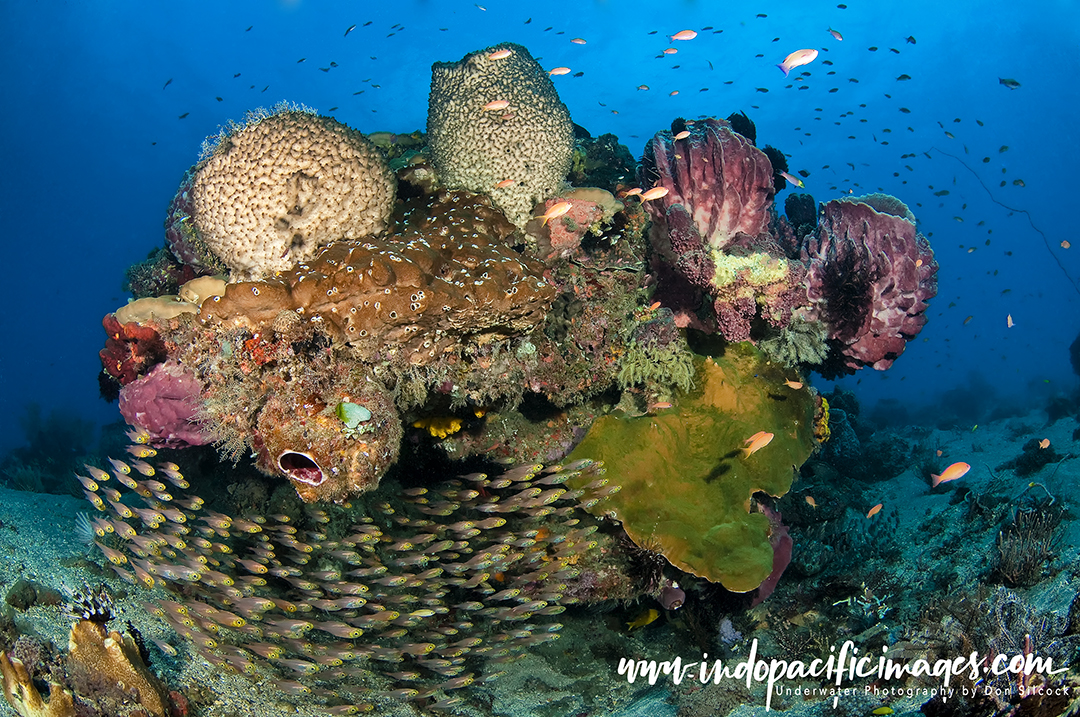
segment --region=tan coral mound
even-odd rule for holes
[[[230,324],[260,331],[274,322],[282,310],[289,310],[322,327],[328,334],[355,347],[363,360],[403,355],[413,365],[426,364],[445,353],[460,350],[464,344],[483,344],[502,336],[528,333],[543,321],[556,290],[543,279],[544,266],[505,246],[503,240],[512,227],[482,198],[461,192],[443,193],[430,209],[430,216],[414,221],[400,236],[384,241],[347,241],[335,243],[312,261],[265,282],[242,282],[229,285],[223,297],[207,300],[199,317],[204,324]]]
[[[459,62],[433,64],[428,116],[428,139],[435,171],[446,186],[487,194],[517,227],[524,228],[534,205],[558,193],[570,168],[574,136],[569,112],[558,96],[551,80],[525,47],[509,42],[468,54]],[[491,59],[491,54],[504,49],[511,53],[500,59]]]
[[[291,109],[257,119],[224,138],[206,161],[199,166],[192,188],[193,218],[201,240],[232,270],[232,280],[260,278],[313,258],[320,248],[339,239],[356,239],[380,233],[387,227],[394,203],[396,182],[380,150],[362,134],[333,119]]]
[[[54,682],[50,682],[49,702],[44,701],[27,669],[19,659],[10,657],[4,652],[0,651],[0,673],[2,671],[4,696],[11,707],[21,717],[76,717],[72,693],[64,690]]]
[[[98,676],[132,696],[133,700],[154,717],[166,717],[166,701],[162,687],[143,662],[136,644],[131,636],[107,631],[103,624],[89,620],[80,620],[72,628],[69,638],[69,659],[73,669],[83,669],[87,674]]]

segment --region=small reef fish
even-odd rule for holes
[[[516,182],[512,179],[505,179],[495,184],[493,188],[505,188],[511,186]]]
[[[1006,86],[1009,90],[1014,90],[1021,87],[1021,83],[1011,78],[999,78],[999,84]]]
[[[1042,439],[1038,444],[1040,449],[1045,449],[1049,448],[1050,444],[1050,443],[1049,439]]]
[[[828,28],[828,32],[832,37],[838,41],[843,41],[844,38],[840,32],[835,30],[831,28]]]
[[[143,458],[152,457],[158,454],[156,450],[145,445],[136,444],[127,446],[125,449],[129,454],[136,458]]]
[[[661,198],[667,195],[669,191],[666,187],[655,187],[641,193],[640,196],[642,203],[652,200]]]
[[[814,61],[818,55],[818,50],[814,49],[801,49],[793,52],[786,57],[783,62],[777,65],[783,72],[786,78],[792,69],[801,66],[806,65]]]
[[[484,105],[483,109],[487,111],[500,111],[507,108],[510,104],[509,100],[502,99],[492,101]]]
[[[811,496],[807,495],[805,498],[806,503],[813,508],[817,508],[817,504],[815,499]]]
[[[542,222],[541,226],[545,226],[549,221],[565,214],[571,209],[572,205],[570,202],[562,201],[550,207],[545,214],[541,216]]]
[[[669,37],[669,41],[686,41],[691,40],[697,37],[697,32],[692,30],[683,30]]]
[[[1071,243],[1067,240],[1062,240],[1060,244],[1061,248],[1065,249],[1069,249],[1071,247]]]
[[[347,37],[349,33],[353,31],[357,26],[355,23],[348,28],[347,29],[344,34],[343,37]]]
[[[125,433],[128,439],[137,444],[144,444],[149,443],[151,436],[145,429],[129,429]]]
[[[780,174],[783,178],[792,184],[800,188],[804,188],[804,184],[802,180],[790,174],[785,171],[781,171]]]
[[[774,433],[761,432],[747,440],[748,445],[742,449],[744,458],[748,458],[759,450],[768,445],[774,439]]]
[[[890,715],[894,713],[893,709],[887,706],[883,706],[873,710],[870,715],[875,715],[879,716]]]
[[[1011,316],[1011,314],[1010,314],[1008,315],[1007,316],[1007,328],[1012,328],[1016,325],[1015,324]]]
[[[637,195],[641,194],[643,190],[639,187],[635,187],[628,190],[623,193],[623,197],[628,197]]]
[[[866,517],[869,519],[875,515],[880,512],[883,507],[883,503],[879,503],[872,507],[868,512]]]
[[[580,45],[584,45],[586,44],[586,40],[582,38],[573,38],[572,40],[571,38],[571,43]]]
[[[663,50],[663,54],[669,55],[673,54],[677,54],[678,50],[676,48],[670,47]]]
[[[488,57],[488,59],[493,60],[497,60],[504,59],[510,56],[513,52],[508,48],[503,48],[491,53]]]
[[[785,385],[793,390],[800,390],[803,388],[803,384],[800,382],[788,380],[785,381]]]
[[[971,466],[965,462],[956,462],[946,468],[940,475],[934,474],[931,475],[933,488],[944,482],[956,480],[964,476],[970,470]]]
[[[673,140],[677,140],[676,141],[688,138],[690,134],[689,130],[684,130],[678,133],[679,134],[674,135]]]
[[[571,68],[563,66],[552,69],[548,71],[549,76],[558,76],[567,74],[571,72]]]
[[[638,628],[644,627],[658,619],[660,613],[655,609],[649,609],[644,611],[631,621],[627,623],[628,631],[632,631]]]

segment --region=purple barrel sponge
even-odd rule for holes
[[[120,411],[129,425],[136,429],[145,429],[151,436],[150,444],[156,447],[180,448],[210,443],[213,439],[200,425],[197,415],[200,404],[201,383],[178,363],[170,360],[160,364],[147,374],[127,384],[121,389],[119,401]]]
[[[827,325],[830,342],[842,356],[834,370],[837,374],[850,373],[867,365],[879,370],[887,370],[926,323],[927,301],[936,295],[938,266],[928,242],[916,229],[914,217],[900,201],[888,195],[876,194],[869,197],[834,200],[824,204],[817,232],[806,237],[801,258],[808,266],[807,294],[813,305],[811,312]]]
[[[754,319],[759,316],[777,328],[788,325],[792,310],[805,303],[804,267],[793,260],[769,232],[773,194],[773,167],[767,155],[722,120],[710,119],[688,123],[677,122],[673,129],[685,128],[684,132],[658,132],[646,147],[639,176],[642,187],[662,187],[668,190],[665,196],[645,202],[652,221],[650,238],[654,252],[651,266],[661,282],[661,300],[671,305],[681,326],[692,325],[701,292],[711,299],[715,313],[715,328],[729,341],[749,340]]]
[[[705,244],[722,250],[741,233],[754,237],[767,231],[774,192],[772,165],[767,156],[749,140],[732,130],[728,121],[712,118],[703,120],[684,123],[688,136],[678,140],[670,131],[658,132],[646,147],[638,178],[643,188],[663,187],[669,190],[666,196],[645,203],[655,228],[665,228],[668,211],[675,204],[683,205]]]

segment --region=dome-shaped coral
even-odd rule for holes
[[[427,127],[432,161],[441,181],[447,186],[487,194],[515,225],[523,229],[535,204],[557,193],[570,168],[574,139],[571,117],[545,72],[524,47],[508,42],[469,54],[456,63],[441,62],[433,64]],[[497,50],[510,50],[510,55],[492,60]]]
[[[245,125],[220,137],[216,147],[197,168],[190,192],[194,224],[201,242],[232,270],[232,280],[260,278],[275,271],[285,270],[314,256],[321,247],[340,239],[356,239],[382,232],[387,227],[394,203],[396,183],[380,150],[357,131],[330,118],[290,109],[272,114],[257,114]]]

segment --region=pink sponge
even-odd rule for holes
[[[151,444],[156,447],[179,448],[210,443],[213,437],[200,425],[197,415],[200,403],[201,383],[178,363],[170,360],[158,365],[147,374],[125,385],[121,390],[119,400],[120,410],[128,424],[137,429],[145,429],[151,436]]]

